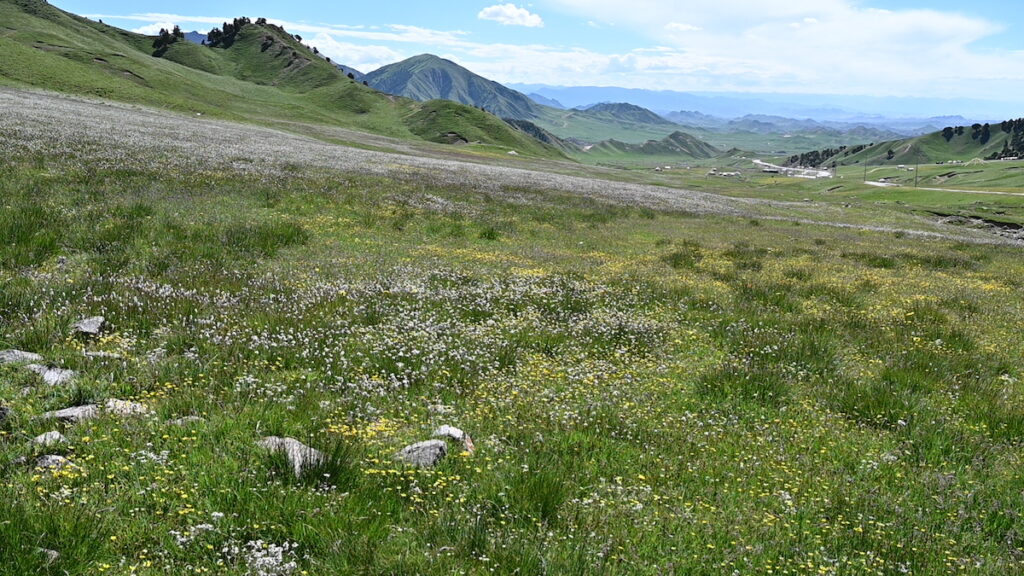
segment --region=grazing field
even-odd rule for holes
[[[985,230],[955,228],[882,202],[857,206],[771,199],[768,181],[753,199],[717,194],[728,182],[708,180],[705,192],[666,187],[673,175],[641,176],[586,170],[600,179],[573,177],[567,164],[483,164],[348,148],[289,133],[33,93],[5,91],[0,99],[0,347],[41,355],[39,374],[8,354],[0,368],[0,574],[1010,574],[1024,571],[1023,247]],[[394,457],[405,447],[431,438],[442,425],[457,427],[473,440],[447,438],[447,455],[434,466],[416,467]],[[298,467],[263,438],[292,437],[320,452]],[[74,322],[99,315],[107,324],[98,336],[76,333]],[[97,407],[77,420],[47,414],[78,405]]]

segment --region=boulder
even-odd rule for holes
[[[68,443],[67,438],[57,431],[52,431],[39,435],[32,440],[32,444],[36,446],[49,447]]]
[[[168,422],[170,425],[183,427],[205,422],[204,418],[197,416],[191,415],[171,420]]]
[[[59,455],[45,455],[39,457],[36,461],[36,468],[59,470],[69,466],[74,466],[69,459]]]
[[[77,406],[55,411],[47,412],[41,415],[40,418],[45,419],[55,419],[73,423],[88,420],[99,416],[99,410],[98,406],[90,404],[90,405]]]
[[[0,364],[42,363],[44,359],[41,355],[29,352],[18,350],[11,349],[0,351]]]
[[[322,464],[325,460],[324,454],[317,450],[308,446],[293,438],[270,436],[259,441],[258,445],[273,452],[281,452],[285,454],[297,478],[301,476],[304,470]]]
[[[450,438],[456,441],[462,442],[466,436],[465,432],[460,429],[459,428],[447,425],[442,425],[435,430],[432,435],[436,438]]]
[[[95,316],[80,320],[72,325],[72,329],[78,334],[86,336],[98,336],[106,326],[106,322],[104,316]]]
[[[52,386],[57,386],[65,384],[70,384],[74,379],[76,375],[75,371],[40,365],[42,364],[28,364],[25,368],[39,375],[46,384]]]
[[[141,403],[115,399],[108,399],[105,403],[104,407],[107,412],[119,416],[128,416],[147,415],[152,414],[152,410],[147,406]]]
[[[427,468],[436,466],[447,454],[447,445],[444,441],[438,440],[428,440],[407,446],[397,453],[395,458],[401,461],[420,467]]]

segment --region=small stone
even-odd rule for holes
[[[151,409],[145,405],[140,403],[116,399],[108,399],[104,406],[106,411],[117,416],[127,416],[148,415],[152,413]]]
[[[72,383],[76,375],[75,371],[45,366],[40,364],[28,364],[25,368],[40,375],[46,385],[55,386]]]
[[[204,418],[197,416],[191,415],[169,421],[169,424],[183,427],[191,425],[205,422]]]
[[[417,443],[407,446],[397,453],[394,458],[419,467],[434,467],[447,455],[447,445],[444,441],[438,440],[431,440]]]
[[[0,364],[40,363],[44,361],[44,359],[41,355],[29,352],[18,350],[11,349],[0,351]]]
[[[68,442],[65,436],[63,436],[59,431],[52,431],[35,437],[32,441],[33,445],[45,447],[50,447],[55,445],[64,444]]]
[[[46,558],[46,564],[50,565],[54,563],[59,560],[60,556],[59,552],[49,549],[39,548],[37,551]]]
[[[36,467],[39,468],[59,470],[69,466],[74,466],[69,459],[59,455],[45,455],[39,457],[36,461]]]
[[[446,415],[454,413],[454,408],[450,406],[441,404],[428,405],[428,410],[431,414],[442,415]]]
[[[283,452],[292,466],[296,477],[301,477],[303,470],[319,465],[325,461],[323,453],[302,443],[296,439],[271,436],[262,438],[258,445],[274,452]]]
[[[99,415],[99,408],[95,405],[89,405],[77,406],[55,411],[48,412],[41,415],[42,419],[56,419],[69,422],[79,422],[95,418]]]
[[[6,406],[0,405],[0,426],[3,426],[13,415],[12,409]]]
[[[112,359],[116,360],[123,359],[122,355],[117,353],[101,351],[93,351],[89,352],[83,352],[84,356],[91,359]]]
[[[102,316],[96,316],[80,320],[72,325],[73,330],[80,334],[88,336],[97,336],[102,332],[106,324],[105,318]]]
[[[461,442],[466,436],[465,432],[460,429],[459,428],[447,425],[442,425],[435,430],[432,435],[436,438],[442,438],[446,437]]]

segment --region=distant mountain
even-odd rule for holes
[[[641,144],[634,144],[613,140],[601,142],[586,149],[587,154],[597,157],[612,158],[624,156],[639,156],[663,158],[707,159],[721,154],[721,150],[689,134],[680,131],[676,131],[660,140],[650,140]]]
[[[662,125],[670,125],[674,123],[649,110],[633,104],[625,103],[600,103],[584,108],[585,111],[593,115],[606,115],[614,117],[618,120],[632,122],[639,124]]]
[[[442,99],[482,108],[500,117],[527,120],[537,118],[540,106],[523,94],[480,76],[452,62],[433,55],[425,54],[383,67],[365,75],[363,79],[372,87],[382,92],[404,96],[419,101]]]
[[[527,96],[535,102],[541,105],[561,110],[567,109],[568,108],[555,99],[547,98],[542,95],[534,93],[532,93]]]
[[[680,110],[689,110],[726,119],[735,119],[752,114],[757,114],[863,124],[904,131],[908,128],[921,128],[929,125],[942,126],[997,120],[1021,113],[1019,104],[1008,98],[1004,103],[979,99],[913,98],[854,96],[819,94],[790,94],[723,92],[701,92],[695,93],[604,87],[568,87],[537,84],[509,84],[513,89],[554,99],[569,107],[583,106],[604,101],[628,102],[665,114]],[[947,116],[952,111],[967,117],[960,120],[930,120],[931,118]],[[698,125],[685,122],[679,123],[689,125]]]
[[[207,35],[203,33],[195,31],[185,33],[185,39],[196,44],[201,44],[205,43],[207,39]]]
[[[686,126],[705,128],[719,128],[727,124],[729,120],[695,111],[679,111],[677,112],[671,112],[664,114],[665,118],[675,123]]]

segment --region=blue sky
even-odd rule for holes
[[[366,71],[427,51],[450,59],[500,82],[563,85],[595,85],[690,91],[734,91],[922,97],[983,97],[1024,106],[1024,102],[1024,10],[1011,1],[895,0],[536,0],[526,3],[458,0],[440,3],[417,1],[366,2],[164,1],[51,0],[58,7],[131,30],[151,32],[169,24],[204,31],[223,20],[237,16],[264,17],[281,24],[336,61]]]

